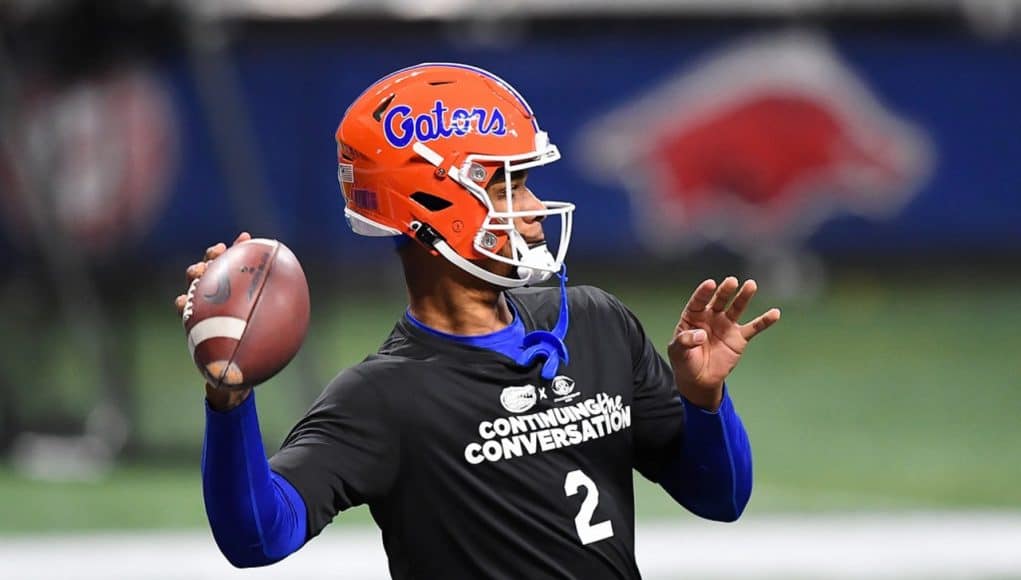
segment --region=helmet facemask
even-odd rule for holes
[[[516,277],[502,276],[480,267],[461,256],[441,241],[432,245],[442,255],[457,266],[482,279],[504,287],[516,287],[544,282],[561,270],[570,241],[574,205],[567,202],[541,201],[542,209],[514,211],[513,175],[528,169],[548,164],[561,158],[556,146],[549,142],[546,132],[538,131],[535,138],[535,150],[517,155],[496,155],[468,154],[459,166],[448,169],[448,177],[467,190],[485,206],[487,213],[474,238],[473,247],[477,253],[492,260],[514,266]],[[550,216],[561,216],[560,234],[555,257],[544,241],[531,246],[517,230],[514,220],[525,218],[538,218],[544,220]],[[495,166],[503,170],[494,171],[495,176],[502,173],[503,193],[506,198],[506,209],[502,211],[497,209],[485,187],[488,173],[485,168]],[[442,157],[421,142],[412,146],[416,153],[437,166],[443,162]],[[500,236],[506,236],[510,256],[497,252]]]

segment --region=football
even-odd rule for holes
[[[191,284],[182,316],[189,350],[193,360],[210,385],[219,388],[242,388],[253,387],[268,380],[287,365],[299,350],[307,331],[310,313],[309,289],[303,270],[293,252],[278,240],[252,239],[231,247],[210,263],[205,273]]]

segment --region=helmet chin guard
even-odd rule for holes
[[[544,243],[528,248],[527,251],[521,258],[522,265],[517,267],[517,273],[519,278],[525,280],[525,285],[530,285],[545,282],[553,275],[553,272],[559,270],[554,257]]]

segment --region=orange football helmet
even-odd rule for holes
[[[514,211],[511,183],[512,173],[559,160],[561,154],[540,128],[529,105],[516,90],[497,76],[476,67],[450,63],[425,63],[397,71],[375,82],[348,109],[337,130],[339,180],[346,202],[345,214],[354,232],[369,236],[391,236],[406,235],[475,276],[507,288],[544,281],[561,269],[570,239],[574,205],[566,202],[542,202],[542,210]],[[544,244],[530,247],[513,225],[516,218],[561,215],[560,241],[555,258]],[[507,211],[497,211],[485,189],[501,168],[506,183]],[[516,266],[517,277],[501,276],[474,263],[487,258]]]

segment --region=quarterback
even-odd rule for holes
[[[337,375],[268,461],[262,446],[253,392],[208,388],[202,474],[206,511],[217,545],[230,562],[240,567],[269,565],[298,550],[344,510],[366,503],[381,531],[392,577],[400,579],[561,578],[640,578],[634,551],[633,469],[655,483],[685,508],[704,518],[730,522],[740,517],[752,490],[752,462],[748,438],[724,382],[752,338],[781,318],[774,308],[744,324],[739,322],[757,289],[754,281],[705,280],[691,294],[669,343],[667,361],[657,353],[636,317],[616,298],[594,287],[568,286],[564,262],[570,240],[573,204],[540,200],[528,185],[528,173],[561,157],[524,98],[505,81],[476,67],[448,63],[415,65],[380,79],[353,102],[337,129],[338,175],[349,223],[358,235],[394,237],[405,274],[409,307],[377,352]],[[226,248],[219,243],[187,271],[193,280]],[[559,219],[559,243],[547,246],[543,225]],[[559,285],[535,287],[555,277]]]

